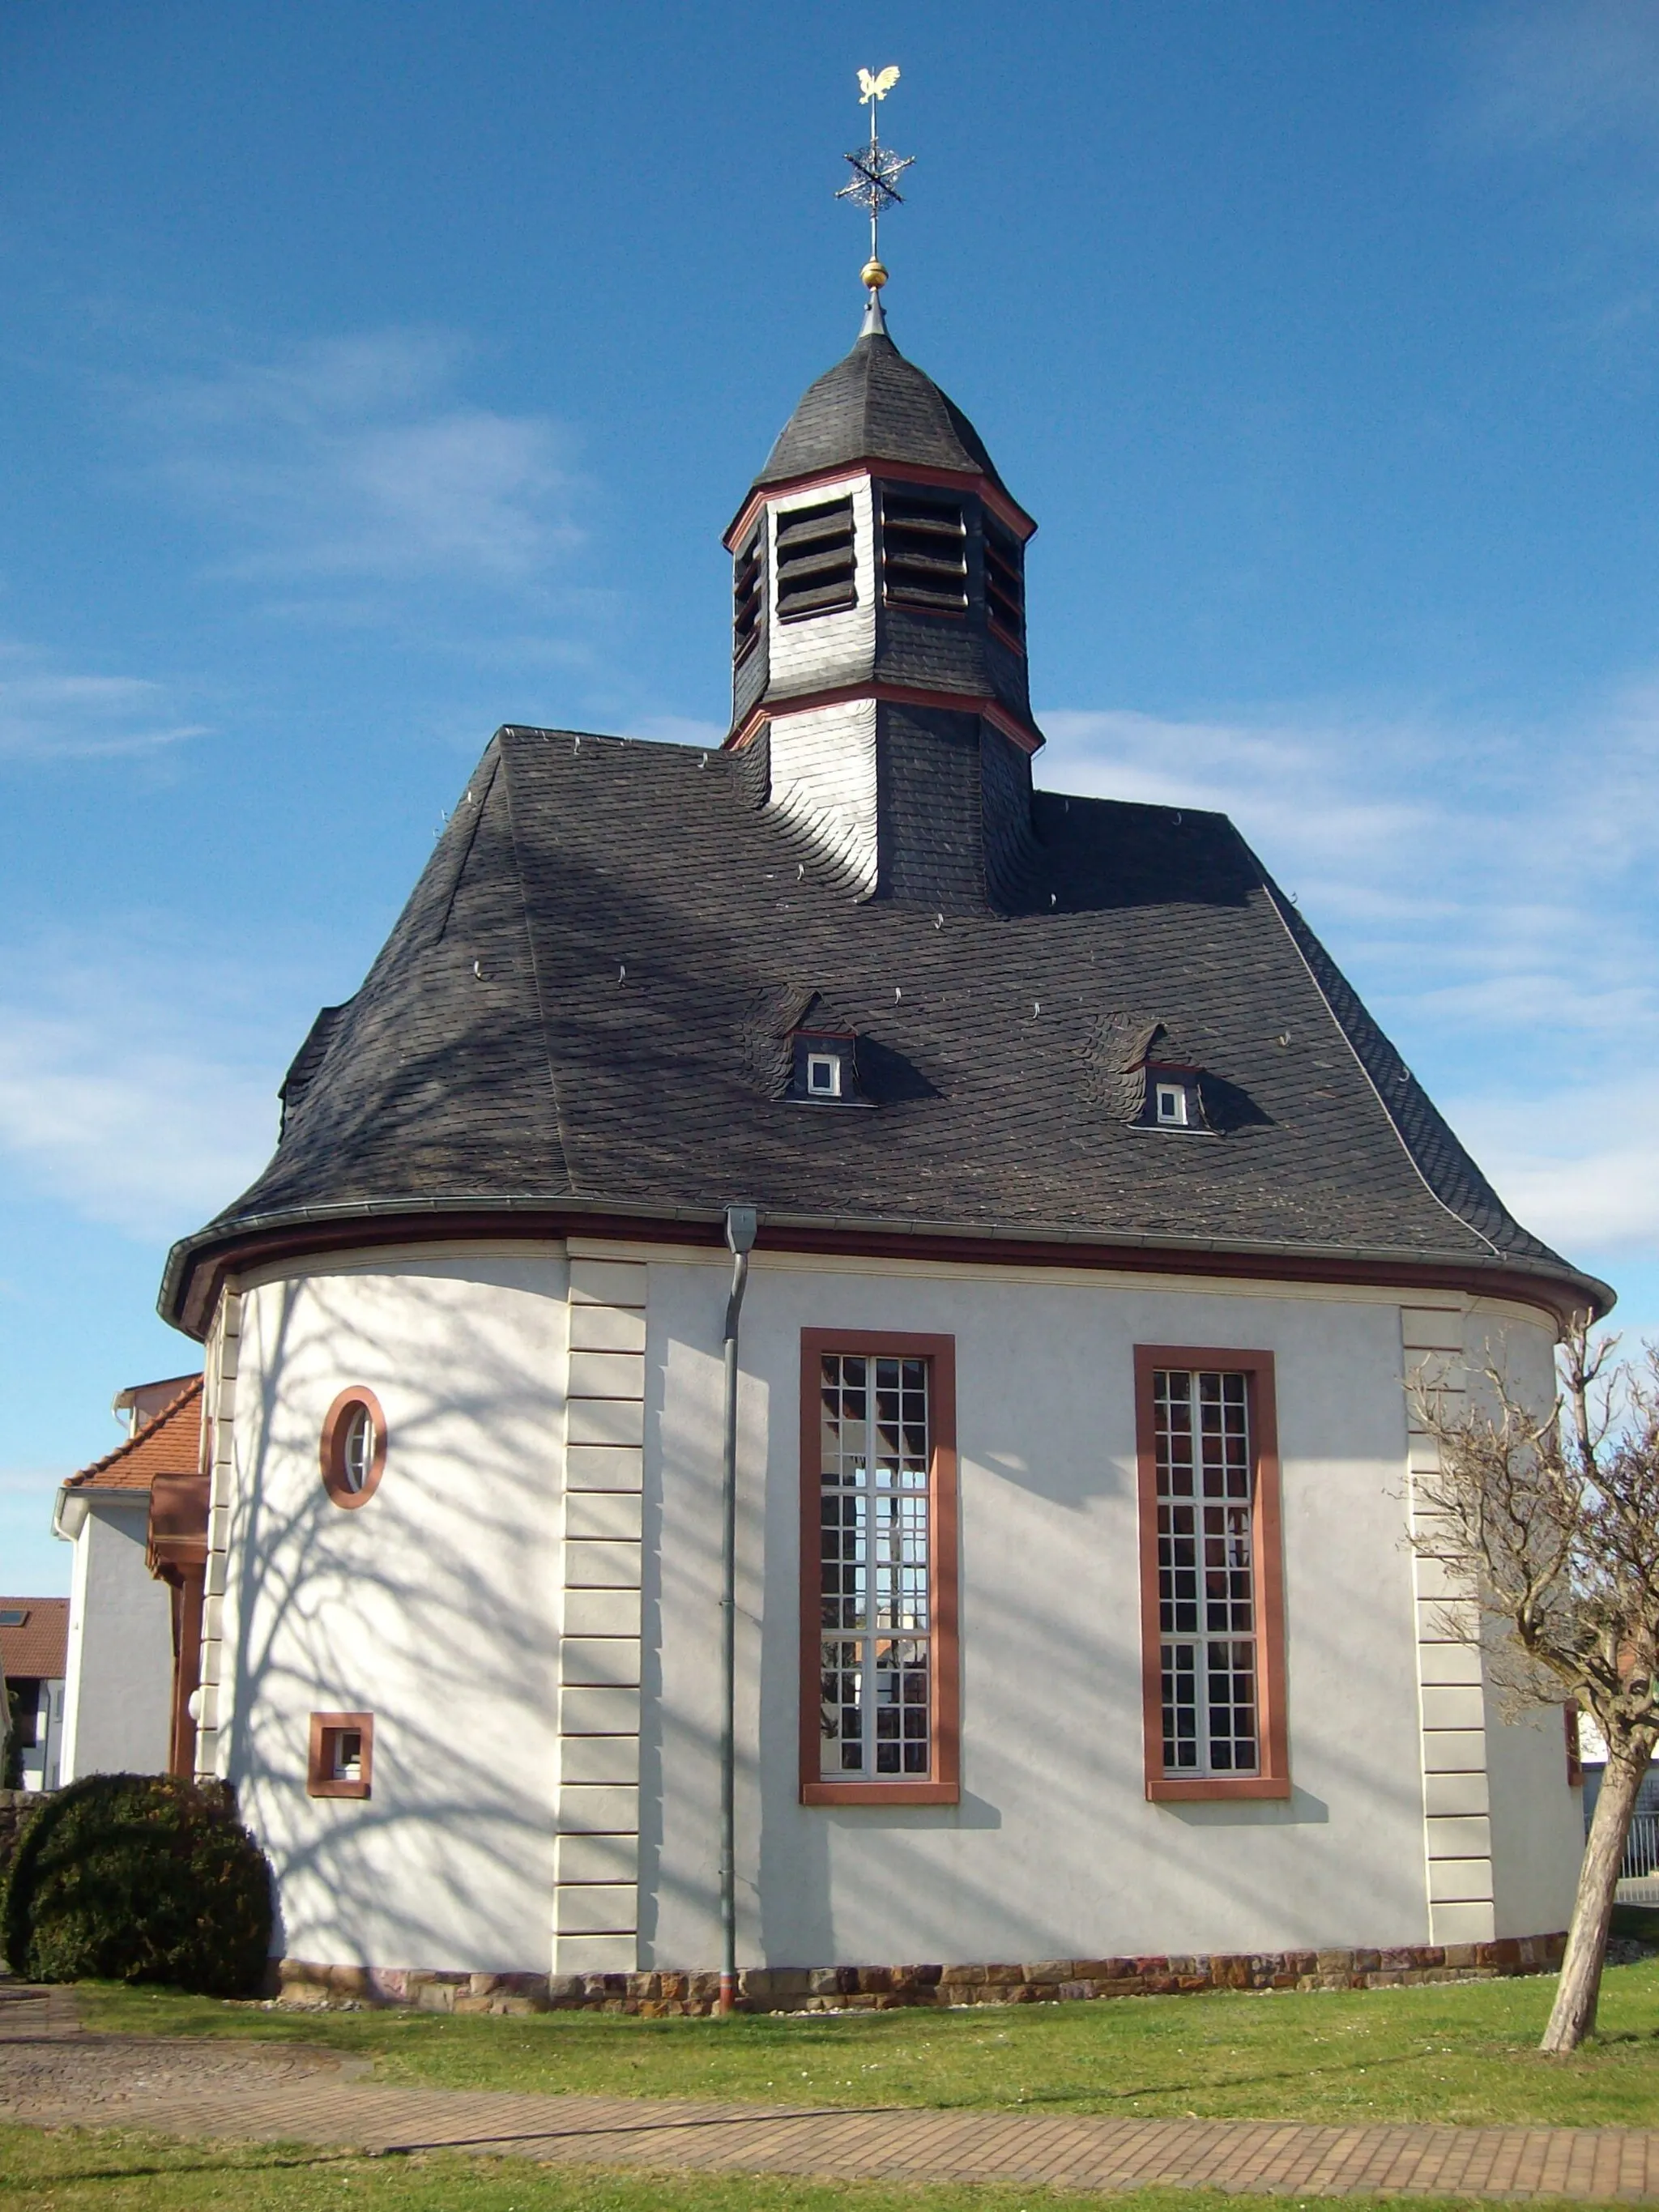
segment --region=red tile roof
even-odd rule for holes
[[[124,1444],[69,1479],[64,1488],[76,1491],[149,1490],[157,1474],[195,1473],[200,1465],[202,1376],[190,1378],[174,1399]]]
[[[70,1606],[68,1599],[0,1596],[0,1615],[21,1612],[26,1616],[20,1626],[8,1626],[0,1620],[0,1659],[9,1683],[27,1678],[61,1679],[65,1675],[67,1633]]]

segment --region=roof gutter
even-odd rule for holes
[[[1291,1245],[1270,1239],[1216,1240],[1142,1231],[1111,1236],[1068,1224],[978,1224],[920,1218],[775,1212],[768,1208],[763,1246],[769,1250],[842,1250],[878,1256],[951,1259],[991,1245],[1011,1263],[1202,1273],[1475,1291],[1536,1304],[1562,1322],[1587,1309],[1600,1320],[1616,1303],[1612,1286],[1561,1261],[1474,1250],[1462,1255],[1348,1245]],[[206,1337],[223,1275],[270,1256],[452,1237],[534,1237],[554,1240],[581,1234],[623,1239],[653,1230],[689,1244],[718,1246],[725,1240],[725,1207],[661,1203],[632,1197],[457,1194],[447,1199],[401,1198],[289,1208],[212,1225],[173,1246],[156,1302],[161,1318],[199,1340]]]
[[[66,1485],[62,1485],[57,1492],[51,1524],[52,1535],[72,1544],[76,1540],[83,1526],[90,1503],[84,1492],[74,1492]]]

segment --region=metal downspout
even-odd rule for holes
[[[739,1325],[750,1253],[757,1237],[757,1212],[752,1206],[732,1206],[726,1208],[726,1237],[734,1261],[724,1331],[725,1390],[722,1516],[720,1817],[719,1873],[721,1951],[718,2011],[722,2017],[734,2012],[737,1995],[735,1863],[735,1692],[738,1382]]]

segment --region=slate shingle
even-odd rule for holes
[[[739,755],[513,726],[499,732],[385,949],[312,1058],[275,1158],[247,1194],[173,1255],[163,1309],[173,1311],[191,1252],[264,1223],[319,1212],[513,1203],[712,1215],[735,1198],[793,1221],[932,1225],[935,1230],[1529,1270],[1576,1287],[1588,1281],[1513,1220],[1309,930],[1224,817],[1036,792],[1012,905],[878,897],[861,902],[806,870]],[[1199,1139],[1124,1124],[1090,1068],[1103,1020],[1121,1008],[1152,1009],[1233,1103],[1224,1135]],[[862,1085],[879,1111],[804,1111],[780,1097],[771,1054],[757,1049],[757,1013],[806,985],[857,1026]]]
[[[804,394],[754,484],[757,489],[817,474],[862,459],[885,459],[984,476],[1000,488],[1000,477],[978,434],[964,415],[919,368],[905,358],[884,332],[860,337],[850,353],[812,384]]]

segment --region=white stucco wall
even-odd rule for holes
[[[762,1753],[745,1763],[744,1953],[767,1963],[1005,1960],[1427,1941],[1412,1599],[1401,1500],[1405,1435],[1396,1312],[1391,1305],[1154,1292],[1132,1286],[797,1273],[757,1267],[744,1322],[745,1513],[741,1734]],[[796,1792],[799,1331],[805,1326],[938,1331],[956,1335],[962,1521],[963,1802],[947,1808],[802,1808]],[[1151,1806],[1144,1799],[1132,1356],[1137,1341],[1266,1348],[1276,1353],[1284,1507],[1292,1796],[1289,1801]],[[660,1966],[704,1963],[714,1956],[715,1785],[707,1751],[717,1725],[714,1639],[721,1274],[713,1268],[653,1267],[647,1417],[647,1646],[654,1595],[663,1689],[642,1752],[641,1957]],[[762,1614],[762,1567],[775,1598]]]
[[[744,1316],[741,1413],[739,1911],[743,1960],[775,1965],[1023,1959],[1429,1942],[1412,1559],[1404,1541],[1407,1437],[1398,1301],[1386,1296],[775,1259],[758,1257]],[[247,1288],[240,1359],[221,1759],[280,1872],[283,1949],[296,1959],[481,1970],[545,1968],[559,1796],[556,1719],[567,1272],[556,1249],[517,1246],[465,1254],[373,1255]],[[954,1808],[803,1808],[797,1801],[799,1330],[830,1327],[947,1333],[956,1337],[962,1523],[963,1800]],[[1146,1341],[1273,1352],[1283,1475],[1291,1800],[1151,1806],[1143,1790],[1132,1353]],[[647,1319],[638,1963],[706,1967],[719,1955],[715,1910],[721,1262],[652,1256]],[[1492,1773],[1494,1826],[1533,1838],[1498,1846],[1501,1934],[1556,1927],[1570,1795],[1545,1777],[1541,1736],[1502,1730]],[[392,1433],[384,1482],[362,1510],[333,1507],[318,1480],[318,1430],[335,1393],[354,1381],[378,1393]],[[303,1795],[308,1712],[362,1708],[376,1713],[374,1793],[368,1804]]]
[[[145,1558],[149,1492],[137,1493],[90,1498],[75,1542],[64,1693],[61,1774],[65,1782],[94,1772],[161,1772],[168,1764],[173,1668],[170,1592],[149,1574]]]
[[[398,1256],[251,1289],[242,1307],[229,1571],[224,1596],[219,1760],[279,1873],[279,1951],[319,1961],[504,1971],[547,1966],[556,1804],[560,1466],[565,1351],[565,1265],[561,1256],[525,1248],[430,1261]],[[351,1382],[371,1388],[384,1407],[390,1442],[383,1481],[362,1509],[337,1508],[319,1480],[319,1430],[336,1393]],[[310,1799],[305,1790],[310,1712],[363,1710],[375,1714],[372,1799]]]

